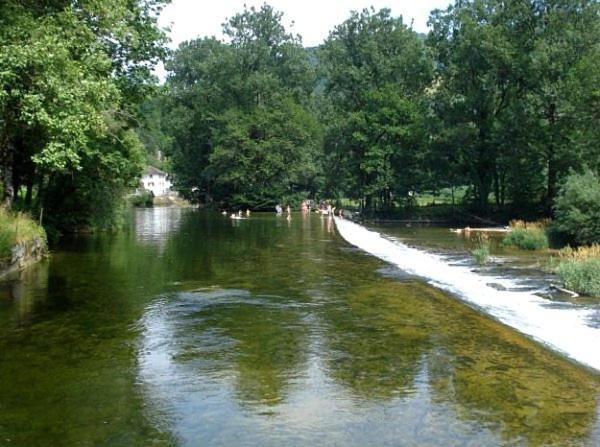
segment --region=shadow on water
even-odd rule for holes
[[[346,245],[326,219],[294,215],[291,222],[267,214],[235,223],[221,216],[189,210],[159,209],[137,211],[127,232],[120,235],[77,238],[65,241],[50,260],[0,284],[0,445],[128,446],[263,445],[597,445],[600,441],[598,414],[599,378],[507,328],[483,316],[427,284],[399,275],[382,262]]]

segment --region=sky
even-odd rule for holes
[[[270,0],[266,2],[285,14],[283,20],[287,30],[302,36],[304,46],[309,47],[316,46],[323,42],[334,27],[348,18],[351,10],[359,10],[372,6],[378,9],[386,7],[391,9],[394,16],[402,15],[407,24],[412,23],[413,29],[419,32],[427,32],[427,22],[430,11],[437,8],[445,8],[453,1],[447,0]],[[221,26],[228,18],[243,10],[244,5],[259,7],[266,1],[263,0],[175,0],[163,10],[159,20],[160,27],[170,28],[171,47],[176,48],[181,42],[199,37],[213,36],[222,38]],[[157,75],[164,80],[164,68],[158,67]]]

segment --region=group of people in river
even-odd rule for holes
[[[283,214],[283,209],[281,205],[282,204],[277,204],[275,208],[276,212],[277,215],[279,216]],[[291,211],[291,206],[288,204],[286,207],[286,212],[288,221],[289,220],[291,220],[291,215],[292,209]]]
[[[238,220],[241,219],[246,219],[250,217],[251,213],[250,209],[246,209],[244,213],[241,209],[236,213],[232,213],[229,215],[230,219]],[[224,209],[221,214],[224,216],[228,216],[228,212]]]
[[[318,213],[324,216],[332,217],[335,216],[336,207],[331,205],[331,203],[325,201],[321,201],[318,206],[311,200],[304,200],[301,204],[301,210],[303,214],[310,214],[313,209]],[[278,215],[283,215],[283,208],[280,204],[276,204],[275,210]],[[288,219],[291,219],[291,208],[289,203],[286,208]],[[343,219],[343,209],[340,208],[338,211],[338,216]]]
[[[313,200],[304,200],[301,204],[301,210],[303,214],[310,214],[313,209],[322,216],[333,217],[335,216],[336,208],[326,201],[321,201],[317,207]],[[235,220],[246,219],[250,217],[251,213],[250,209],[246,209],[245,212],[241,209],[236,212],[229,213],[225,210],[221,211],[223,216],[229,216],[229,218]],[[280,203],[275,206],[275,211],[278,216],[283,215],[284,209]],[[285,209],[286,215],[288,220],[291,220],[292,208],[288,203]],[[343,209],[338,209],[338,217],[343,218]]]

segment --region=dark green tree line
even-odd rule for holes
[[[497,207],[502,208],[508,203],[525,206],[538,205],[546,213],[550,212],[560,182],[571,169],[580,169],[589,164],[597,164],[598,147],[590,136],[590,119],[597,109],[593,101],[595,88],[590,84],[592,73],[598,71],[597,57],[599,32],[598,3],[581,0],[556,1],[515,1],[475,0],[458,2],[444,11],[434,11],[430,20],[433,28],[427,42],[436,54],[436,78],[432,103],[441,131],[435,136],[437,143],[432,149],[455,152],[461,170],[466,173],[477,209],[486,212],[491,194]]]
[[[282,14],[267,5],[243,10],[224,24],[225,39],[205,38],[182,43],[165,65],[170,73],[164,88],[156,89],[150,72],[154,63],[165,56],[164,39],[155,18],[167,0],[47,0],[42,2],[7,0],[0,3],[0,168],[3,203],[45,213],[66,228],[110,223],[123,192],[134,187],[145,162],[172,170],[178,190],[188,199],[207,205],[264,208],[279,202],[311,198],[350,199],[367,211],[386,211],[413,203],[414,193],[460,187],[467,190],[467,204],[483,214],[499,210],[518,215],[521,209],[551,215],[556,195],[569,173],[600,170],[599,125],[600,22],[598,2],[587,0],[458,0],[446,10],[431,12],[429,36],[420,36],[387,9],[356,12],[334,29],[320,49],[304,49],[300,38],[284,28]]]

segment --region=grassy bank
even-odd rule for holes
[[[581,294],[596,297],[600,297],[600,244],[593,244],[595,245],[581,247],[574,249],[568,247],[559,251],[559,261],[557,272],[559,276],[567,288]]]
[[[26,214],[9,212],[0,208],[0,263],[10,262],[13,247],[23,243],[32,242],[37,239],[42,239],[46,244],[46,235],[44,229]]]

